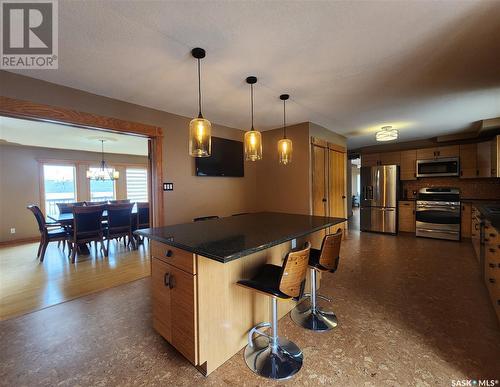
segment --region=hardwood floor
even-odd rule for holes
[[[133,281],[150,275],[150,261],[148,251],[148,244],[141,245],[138,250],[132,250],[112,241],[108,258],[103,257],[99,252],[96,257],[93,245],[89,256],[80,256],[75,264],[71,264],[66,252],[57,247],[57,243],[50,243],[43,264],[36,257],[38,243],[34,243],[0,248],[0,321],[16,316],[51,306],[95,292]]]

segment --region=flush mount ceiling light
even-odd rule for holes
[[[279,97],[283,102],[283,138],[278,141],[278,147],[279,163],[285,165],[291,163],[292,159],[292,141],[286,137],[286,102],[289,98],[289,94],[283,94]]]
[[[257,82],[257,78],[254,76],[250,76],[246,78],[246,82],[250,84],[251,94],[251,129],[245,133],[244,139],[245,151],[245,156],[247,161],[256,161],[262,159],[262,146],[261,133],[254,129],[254,106],[253,89],[253,85]]]
[[[104,156],[104,145],[105,139],[100,139],[101,145],[101,153],[102,155],[100,168],[91,168],[86,171],[86,177],[90,180],[98,180],[102,181],[109,180],[115,180],[119,179],[119,172],[112,168],[108,168],[105,161]]]
[[[201,48],[194,48],[191,52],[193,57],[198,61],[198,102],[199,112],[198,117],[190,121],[189,148],[189,154],[194,157],[206,157],[210,156],[211,150],[211,123],[203,117],[202,113],[201,90],[201,79],[200,60],[206,56],[205,50]]]
[[[399,133],[398,129],[393,129],[392,126],[383,126],[380,131],[376,132],[376,141],[383,142],[388,141],[392,141],[398,139]]]

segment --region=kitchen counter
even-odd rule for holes
[[[347,219],[271,212],[261,212],[223,218],[136,231],[137,234],[168,245],[224,263],[277,245],[315,232],[328,227],[345,222]]]
[[[472,201],[472,205],[476,207],[480,212],[483,219],[488,220],[494,228],[500,231],[500,201]],[[499,211],[492,211],[491,207],[497,207]]]

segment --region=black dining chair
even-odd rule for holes
[[[96,206],[73,207],[73,231],[70,235],[69,239],[70,245],[70,254],[72,263],[75,263],[76,259],[76,254],[78,249],[78,245],[93,242],[95,243],[96,254],[97,256],[97,243],[99,242],[101,246],[101,249],[107,258],[108,253],[106,248],[104,245],[104,233],[102,221],[105,206]]]
[[[135,250],[136,246],[132,232],[132,209],[135,203],[122,203],[120,204],[111,204],[106,206],[107,214],[107,226],[104,230],[104,236],[107,241],[107,249],[109,252],[109,244],[112,239],[124,238],[124,245],[127,246],[127,236],[129,244],[130,242]]]
[[[69,202],[56,203],[56,205],[60,214],[70,213],[72,212],[72,208],[76,206],[84,206],[85,202],[81,201],[83,202],[73,202],[67,203]]]
[[[214,219],[219,219],[219,216],[206,216],[202,217],[198,217],[193,219],[193,222],[204,221]]]
[[[129,203],[132,201],[129,199],[118,199],[116,200],[109,200],[109,204],[120,204]]]
[[[45,218],[42,212],[38,206],[34,205],[30,205],[26,208],[33,213],[37,222],[40,234],[40,242],[37,254],[37,258],[39,258],[41,263],[43,262],[46,250],[49,243],[56,241],[65,243],[68,239],[69,235],[66,229],[62,228],[59,224],[55,223],[46,223]]]
[[[85,206],[98,206],[107,205],[108,203],[108,201],[85,201]]]
[[[137,212],[135,217],[133,217],[133,221],[132,226],[133,231],[140,229],[150,228],[150,219],[149,202],[137,202],[136,204],[137,208]],[[138,244],[142,243],[144,239],[139,236],[135,236]]]

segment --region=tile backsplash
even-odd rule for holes
[[[442,177],[444,178],[434,177],[432,178],[422,178],[410,181],[401,181],[401,197],[405,199],[405,191],[407,194],[407,198],[410,199],[415,198],[414,192],[418,191],[420,188],[431,187],[452,187],[460,189],[462,199],[479,199],[500,200],[500,178],[490,178],[462,179],[454,177]]]

